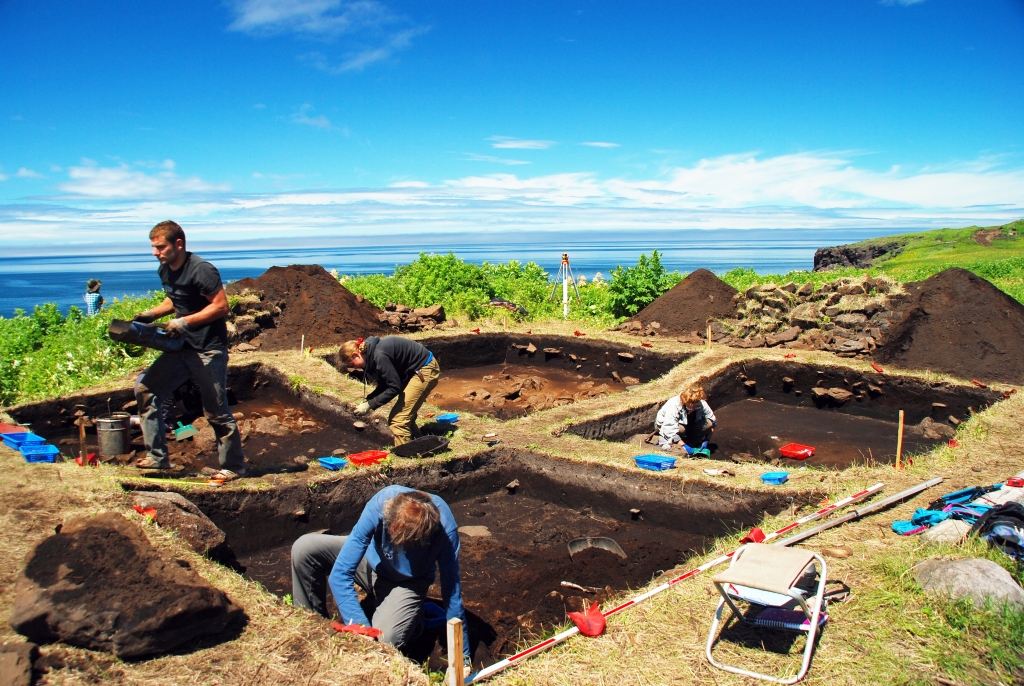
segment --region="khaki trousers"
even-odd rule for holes
[[[417,414],[424,401],[437,384],[440,376],[440,370],[436,357],[426,365],[419,370],[423,377],[422,382],[418,375],[414,375],[398,397],[391,410],[388,421],[393,434],[395,446],[403,445],[420,436],[416,423]]]

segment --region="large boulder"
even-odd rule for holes
[[[9,623],[15,631],[38,643],[60,641],[77,647],[110,652],[122,659],[136,659],[166,653],[201,636],[218,634],[244,618],[244,612],[183,562],[163,558],[135,525],[117,513],[109,512],[68,523],[56,534],[42,541],[30,554],[15,587],[15,603]]]
[[[207,554],[225,545],[226,536],[196,505],[178,493],[170,492],[153,492],[141,491],[133,493],[133,504],[144,510],[155,509],[154,518],[161,527],[172,529],[199,554]]]
[[[989,560],[978,558],[956,560],[944,560],[930,559],[917,564],[913,569],[915,577],[925,591],[931,595],[946,597],[953,600],[970,599],[976,608],[984,608],[989,599],[995,605],[1009,604],[1024,608],[1024,592],[1005,569],[996,563]]]

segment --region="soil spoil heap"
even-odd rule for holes
[[[732,315],[737,307],[733,297],[738,293],[734,288],[716,277],[711,271],[702,268],[694,271],[678,284],[658,298],[625,324],[636,328],[651,328],[655,321],[660,327],[652,327],[661,333],[672,334],[682,334],[690,332],[703,332],[709,319],[728,317]]]
[[[317,347],[336,346],[347,340],[385,333],[386,327],[379,320],[380,310],[371,303],[347,290],[320,265],[292,265],[287,267],[272,267],[256,279],[246,278],[227,286],[227,294],[238,300],[233,305],[229,333],[234,343],[243,343],[268,351],[298,349],[304,335],[306,345]]]
[[[922,282],[907,284],[908,304],[901,309],[904,318],[876,354],[877,359],[911,369],[924,369],[952,374],[962,378],[1024,384],[1024,306],[986,280],[960,268],[950,268]]]

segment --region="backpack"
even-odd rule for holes
[[[978,519],[972,527],[970,533],[988,541],[990,546],[997,548],[1018,562],[1024,561],[1024,506],[1015,502],[1008,502],[990,510]]]

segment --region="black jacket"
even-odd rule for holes
[[[398,336],[389,336],[384,338],[372,337],[366,339],[363,357],[365,361],[364,374],[374,377],[377,383],[375,390],[366,398],[371,409],[375,409],[386,404],[401,393],[410,380],[429,360],[431,353],[422,345],[414,341]]]

